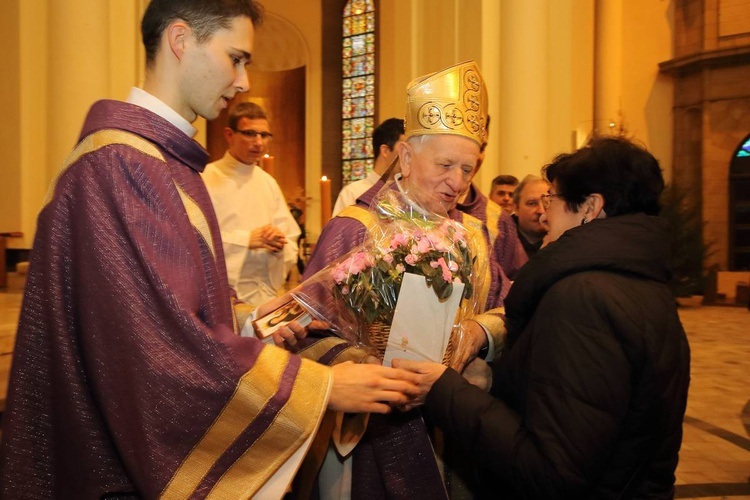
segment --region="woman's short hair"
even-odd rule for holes
[[[650,215],[658,215],[660,208],[659,199],[664,187],[664,181],[658,161],[644,148],[624,138],[616,137],[593,138],[586,146],[572,153],[559,155],[549,164],[543,168],[543,174],[548,181],[555,184],[557,192],[566,202],[567,208],[572,211],[576,211],[590,194],[599,193],[604,197],[604,210],[608,217],[641,212]]]

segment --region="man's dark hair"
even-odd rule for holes
[[[515,176],[511,175],[499,175],[493,179],[491,184],[492,188],[493,188],[499,185],[505,185],[518,186],[519,180]]]
[[[241,118],[254,119],[268,119],[262,107],[255,103],[251,102],[242,102],[233,106],[228,113],[227,126],[233,130],[237,131],[237,125]]]
[[[564,199],[569,210],[577,210],[589,194],[598,193],[604,197],[604,210],[608,217],[636,213],[644,213],[648,215],[658,215],[660,207],[659,199],[664,187],[664,182],[658,161],[645,149],[624,138],[614,137],[592,139],[588,145],[572,153],[560,155],[542,170],[549,183],[554,182],[559,195]]]
[[[405,132],[404,129],[404,120],[396,118],[389,118],[375,128],[372,135],[372,142],[375,159],[377,159],[380,153],[380,146],[384,144],[386,145],[392,150],[399,139]]]
[[[208,40],[217,30],[228,28],[234,18],[242,16],[248,17],[255,27],[262,23],[263,7],[254,0],[151,0],[144,15],[141,25],[142,38],[146,53],[147,64],[154,63],[157,54],[163,33],[172,21],[179,19],[185,21],[193,31],[199,44]]]

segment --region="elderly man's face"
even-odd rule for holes
[[[546,212],[541,201],[541,196],[549,191],[549,186],[547,182],[542,180],[542,181],[531,182],[527,183],[519,194],[519,203],[514,205],[516,215],[518,216],[518,222],[519,226],[523,232],[541,237],[547,233],[547,227],[539,217]]]
[[[421,200],[430,209],[437,212],[441,209],[448,211],[456,206],[459,195],[468,189],[480,155],[479,145],[474,141],[465,137],[454,135],[432,135],[401,143],[398,146],[402,172],[407,185],[433,197],[433,200]]]

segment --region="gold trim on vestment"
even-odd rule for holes
[[[252,314],[255,309],[252,305],[246,303],[238,300],[234,300],[232,306],[233,310],[235,319],[234,323],[235,325],[235,332],[239,334],[243,328],[247,320]]]
[[[182,201],[190,222],[209,248],[213,258],[216,259],[216,254],[210,229],[207,219],[201,208],[182,188],[176,181],[174,183]]]
[[[372,232],[378,225],[378,218],[373,213],[368,210],[356,205],[350,205],[343,209],[338,215],[338,217],[347,217],[356,220],[366,227],[368,232]]]
[[[491,200],[487,200],[486,210],[485,211],[487,219],[487,227],[490,239],[490,249],[494,246],[496,240],[499,234],[498,228],[499,220],[502,214],[502,208]]]
[[[133,133],[118,129],[105,129],[93,133],[85,137],[71,152],[64,161],[55,178],[51,184],[43,203],[40,211],[44,209],[52,199],[57,184],[60,178],[67,169],[69,167],[83,156],[89,153],[94,152],[104,147],[111,145],[124,145],[132,147],[143,153],[165,163],[165,160],[159,149],[154,144],[143,138]]]
[[[268,479],[296,450],[317,426],[319,419],[312,417],[322,414],[326,407],[330,372],[328,368],[302,359],[302,364],[296,377],[293,390],[287,403],[277,415],[271,425],[248,451],[252,450],[252,459],[247,452],[230,467],[215,485],[210,495],[236,498],[252,496]],[[252,367],[240,378],[234,393],[205,434],[181,464],[161,494],[162,499],[180,499],[190,497],[207,473],[259,414],[278,390],[285,369],[290,359],[291,354],[277,347],[268,345],[263,348]],[[241,484],[237,484],[240,473],[242,477]],[[256,462],[248,468],[247,462]]]
[[[494,308],[476,316],[473,319],[488,329],[493,338],[494,348],[493,359],[497,359],[501,353],[505,345],[505,341],[507,336],[507,332],[504,320],[499,315],[505,312],[504,308]]]
[[[271,426],[225,473],[208,495],[206,499],[250,498],[261,488],[272,474],[276,472],[317,429],[326,409],[328,389],[331,373],[329,368],[309,360],[302,359],[302,364],[296,378],[289,400],[279,413]]]
[[[360,363],[368,356],[367,352],[360,348],[352,346],[345,340],[340,338],[331,336],[332,337],[326,337],[297,352],[298,355],[304,358],[317,361],[327,354],[330,350],[341,344],[345,344],[348,346],[337,354],[329,364],[332,365],[348,361]]]
[[[157,146],[140,136],[130,132],[118,129],[105,129],[93,133],[85,137],[70,153],[59,170],[48,191],[41,209],[48,205],[54,195],[54,191],[61,176],[71,165],[87,154],[94,152],[104,147],[112,145],[122,145],[131,147],[146,155],[158,160],[166,164],[166,160]],[[215,259],[215,251],[207,219],[196,202],[175,182],[177,188],[190,221],[193,226],[203,238]]]
[[[473,243],[471,250],[475,258],[474,271],[478,273],[483,270],[482,275],[477,276],[477,286],[475,291],[477,294],[477,302],[479,306],[479,311],[483,311],[486,305],[492,278],[490,266],[488,265],[489,254],[488,243],[485,237],[484,229],[485,225],[482,221],[468,214],[463,213],[463,217],[462,224],[467,230],[470,236],[467,240]]]

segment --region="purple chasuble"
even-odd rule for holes
[[[136,105],[102,100],[92,106],[75,150],[69,157],[39,215],[15,347],[0,453],[0,498],[190,497],[200,498],[236,487],[231,472],[246,468],[246,461],[271,462],[266,436],[286,439],[295,432],[277,433],[274,424],[296,400],[295,379],[303,378],[310,362],[258,341],[237,336],[219,230],[207,191],[199,175],[209,156],[201,146],[161,117]],[[309,391],[303,421],[316,420],[325,407],[325,396]],[[268,475],[246,475],[237,496],[251,494],[268,479]],[[245,375],[255,367],[276,366],[277,375],[259,380]],[[311,434],[309,429],[292,442],[278,441],[276,447],[292,446]],[[313,382],[327,386],[326,375]]]

